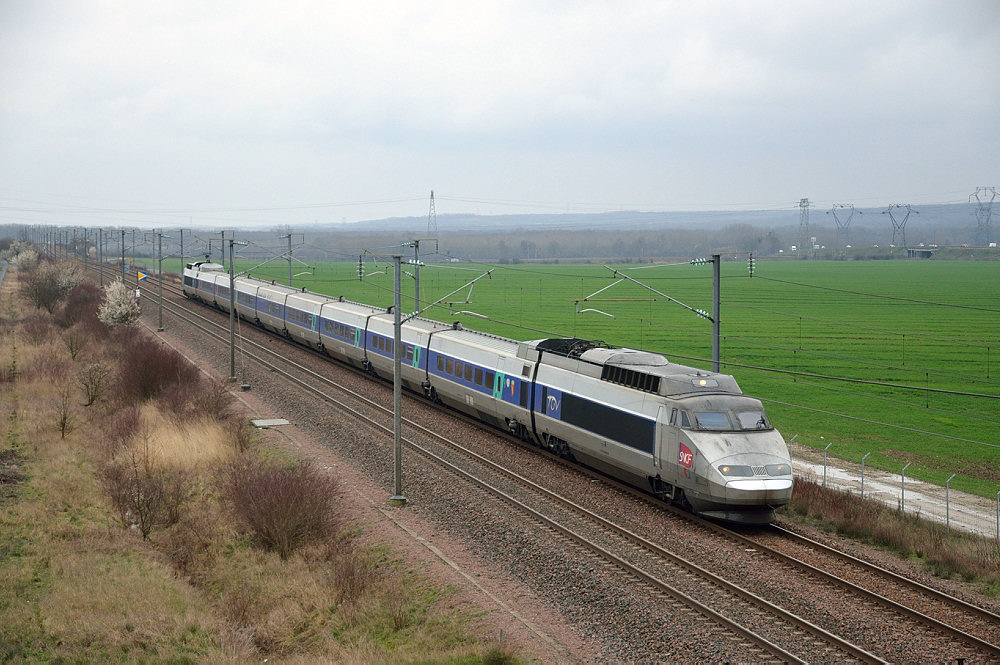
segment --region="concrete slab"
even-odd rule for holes
[[[250,423],[259,428],[268,428],[291,424],[287,419],[273,418],[275,419],[252,419]]]

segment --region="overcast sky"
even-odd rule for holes
[[[793,213],[798,200],[807,196],[820,209],[840,202],[868,206],[966,201],[978,186],[1000,186],[1000,1],[722,2],[587,1],[287,2],[0,0],[0,221],[178,227],[352,221],[393,216],[426,216],[432,188],[438,213],[508,213],[618,210],[782,209]]]

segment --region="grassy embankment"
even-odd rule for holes
[[[51,315],[26,305],[15,293],[17,275],[10,275],[0,297],[0,402],[3,416],[0,446],[0,660],[129,661],[227,661],[446,662],[511,662],[511,653],[477,637],[475,616],[450,606],[451,594],[408,570],[389,550],[358,547],[353,536],[360,531],[339,510],[335,480],[282,451],[258,446],[223,388],[205,380],[176,354],[135,330],[107,330],[92,314],[100,294],[93,286],[81,285]]]

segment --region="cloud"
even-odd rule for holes
[[[842,196],[951,191],[996,179],[1000,87],[990,68],[1000,53],[1000,6],[993,2],[604,2],[287,2],[180,2],[5,3],[0,9],[6,37],[0,47],[0,138],[5,146],[0,173],[11,189],[118,197],[124,185],[144,200],[208,202],[236,207],[246,200],[303,202],[403,198],[441,184],[469,197],[673,205],[795,200],[802,196]]]

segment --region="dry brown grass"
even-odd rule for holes
[[[145,404],[140,411],[143,427],[149,429],[153,455],[157,462],[164,466],[192,471],[210,468],[219,463],[230,461],[237,455],[230,440],[230,435],[225,424],[206,416],[194,420],[179,422],[165,415],[154,404]]]
[[[415,660],[473,662],[484,648],[473,636],[469,618],[437,610],[443,594],[397,569],[385,552],[357,550],[339,530],[318,531],[285,558],[256,546],[254,538],[238,528],[225,504],[217,470],[254,453],[254,430],[233,414],[231,399],[222,387],[191,381],[188,369],[177,367],[173,358],[157,349],[157,368],[171,370],[171,381],[158,383],[137,399],[109,398],[84,408],[80,398],[66,408],[65,391],[82,363],[113,359],[122,354],[108,352],[96,335],[73,355],[49,316],[10,297],[8,286],[0,298],[0,365],[19,369],[0,375],[2,458],[16,461],[21,490],[0,501],[0,660],[97,662],[146,661],[240,662],[279,658],[285,662],[401,663]],[[111,502],[98,481],[98,469],[124,459],[141,443],[140,467],[185,475],[184,498],[142,539],[133,528],[120,528]],[[63,312],[63,324],[89,320],[78,312]],[[141,350],[133,346],[128,354],[131,368],[140,363]],[[72,423],[61,440],[57,423],[65,415]],[[118,387],[123,393],[139,385],[133,380]],[[32,317],[26,330],[20,324],[29,309]]]
[[[903,557],[920,560],[938,576],[978,583],[988,595],[1000,594],[1000,544],[996,540],[967,534],[954,530],[949,533],[943,525],[913,516],[901,516],[899,512],[875,500],[862,498],[850,492],[822,487],[819,483],[797,479],[793,501],[782,511],[786,514],[802,516],[838,533],[886,547]]]

